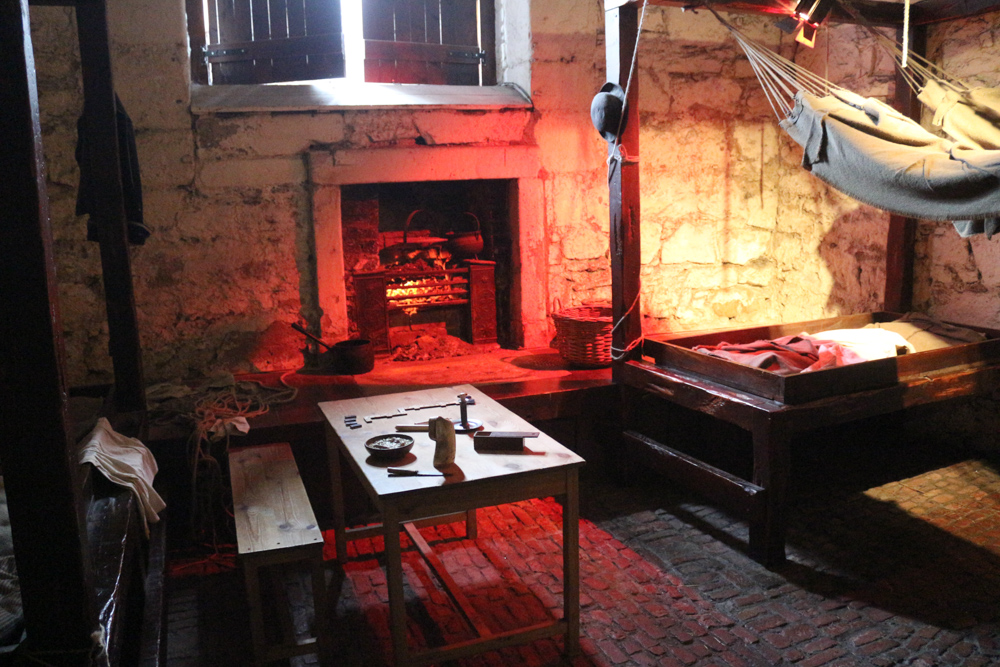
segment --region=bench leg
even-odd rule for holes
[[[332,631],[329,606],[329,601],[326,578],[326,572],[322,555],[312,561],[312,586],[314,606],[314,620],[315,632],[318,649],[318,654],[321,664],[333,664],[332,641]]]
[[[253,645],[253,652],[255,664],[259,664],[267,649],[267,645],[261,606],[261,597],[260,574],[259,568],[248,560],[244,560],[243,565],[247,598],[250,609],[251,632]]]

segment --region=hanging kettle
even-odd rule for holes
[[[444,234],[448,241],[448,249],[452,252],[453,256],[465,258],[474,256],[483,251],[484,245],[479,218],[470,212],[465,212],[462,216],[471,218],[475,224],[475,229],[470,231],[451,231]]]

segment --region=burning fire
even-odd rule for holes
[[[467,297],[466,278],[446,276],[430,276],[415,278],[401,278],[393,279],[386,287],[387,298],[395,307],[407,309],[430,305],[440,305],[462,303]]]

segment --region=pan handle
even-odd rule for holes
[[[315,336],[309,332],[296,322],[291,323],[292,328],[318,343],[324,347],[328,350],[333,350],[333,347],[328,344],[319,338]]]
[[[407,236],[411,221],[417,214],[423,212],[423,209],[418,209],[411,212],[405,221],[403,238],[402,243],[405,245],[407,242]]]

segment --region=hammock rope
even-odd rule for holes
[[[786,118],[793,111],[795,94],[802,91],[821,97],[829,94],[834,90],[843,90],[822,77],[771,50],[743,34],[718,13],[713,7],[706,7],[730,33],[745,53],[763,89],[772,108],[779,120]]]
[[[903,76],[911,90],[919,94],[928,81],[933,81],[943,87],[959,92],[968,92],[971,88],[968,84],[951,75],[938,65],[921,54],[909,51],[909,30],[904,26],[904,39],[901,43],[883,33],[868,21],[849,0],[841,0],[840,4],[848,14],[872,36],[883,50],[893,58],[898,72]]]
[[[974,88],[948,75],[928,59],[900,45],[867,23],[850,4],[843,5],[872,36],[878,46],[890,54],[901,77],[927,108],[933,110],[933,125],[942,131],[937,135],[880,100],[864,97],[835,84],[741,33],[711,6],[706,7],[727,30],[746,55],[781,126],[804,150],[802,166],[836,189],[863,203],[910,218],[954,221],[960,235],[969,236],[981,228],[989,235],[1000,228],[1000,89]]]

